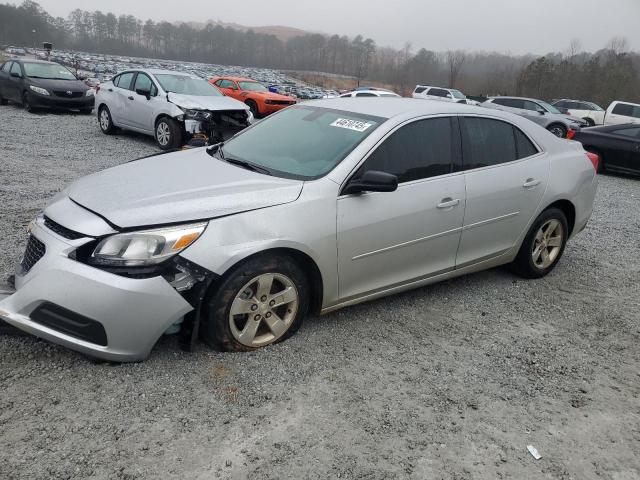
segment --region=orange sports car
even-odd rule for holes
[[[294,98],[269,91],[265,86],[255,81],[248,78],[238,77],[214,77],[208,81],[215,86],[225,95],[243,102],[249,106],[254,116],[257,118],[271,114],[297,102]]]

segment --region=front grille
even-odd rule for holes
[[[67,98],[77,98],[81,97],[86,94],[85,93],[81,91],[58,91],[54,90],[53,93],[57,96]]]
[[[272,100],[269,102],[273,105],[292,105],[296,103],[295,101],[283,100]]]
[[[76,232],[65,227],[61,225],[49,218],[50,217],[44,216],[44,223],[45,227],[62,237],[71,240],[76,240],[87,236],[77,232]]]
[[[23,258],[20,264],[22,268],[24,273],[29,272],[34,265],[44,256],[46,249],[44,243],[39,240],[34,236],[30,234],[27,244]]]

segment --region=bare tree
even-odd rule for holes
[[[451,88],[455,88],[458,77],[462,67],[466,59],[466,53],[460,50],[454,51],[450,50],[446,52],[446,60],[449,76],[449,82],[448,86]]]

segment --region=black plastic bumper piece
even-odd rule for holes
[[[35,322],[70,336],[101,346],[106,346],[108,345],[106,332],[102,324],[98,322],[66,309],[52,303],[44,303],[35,309],[30,315],[30,319]]]

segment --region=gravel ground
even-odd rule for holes
[[[226,478],[278,479],[282,478],[549,479],[596,479],[627,480],[640,478],[640,184],[638,180],[606,176],[602,178],[593,219],[586,230],[570,243],[558,268],[543,280],[523,281],[499,268],[310,319],[288,342],[250,354],[220,354],[200,346],[194,354],[182,353],[174,338],[164,337],[144,364],[97,364],[71,351],[30,337],[0,336],[0,479]],[[94,117],[65,114],[28,115],[14,107],[0,107],[0,136],[2,183],[0,187],[0,278],[10,273],[24,246],[24,226],[55,192],[76,177],[156,151],[151,138],[130,134],[108,137],[100,133]],[[536,461],[525,449],[533,444],[543,457]]]

